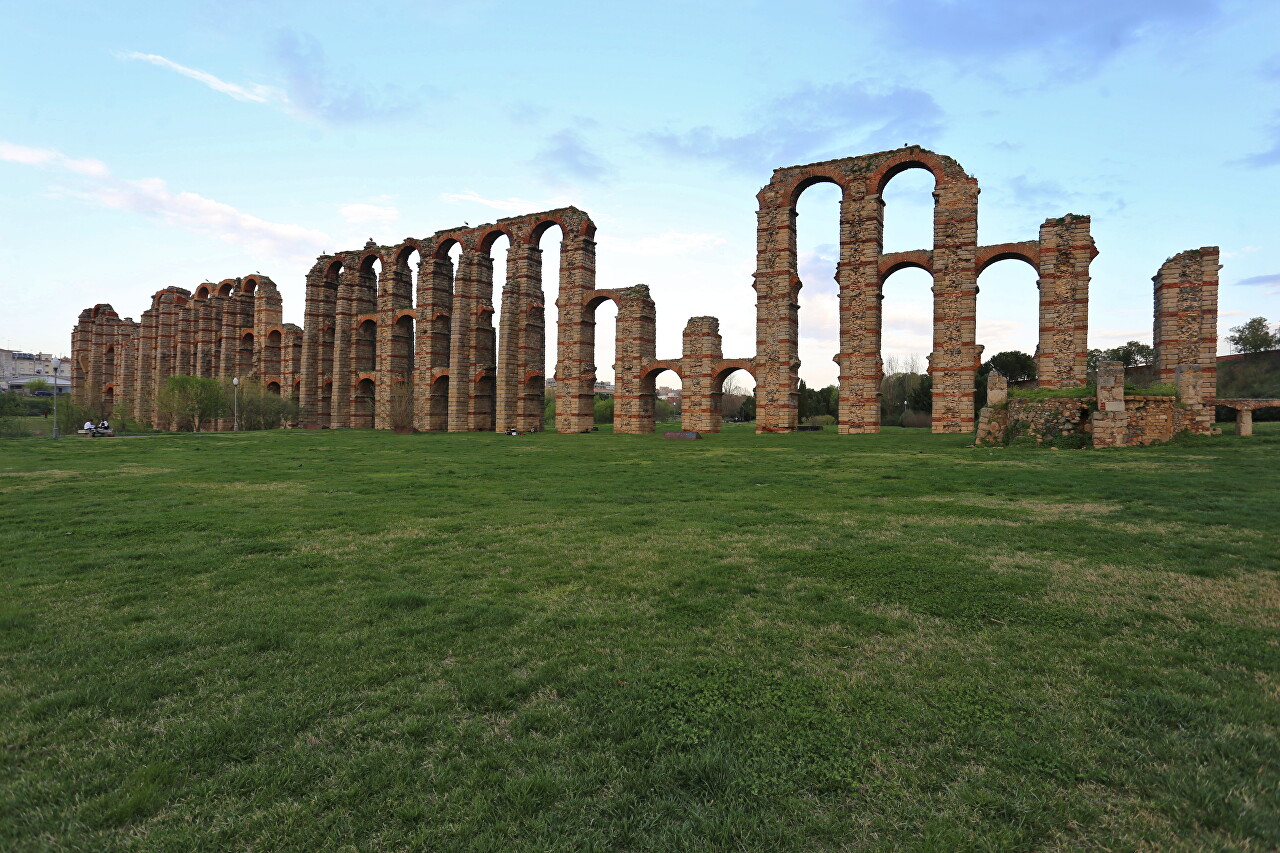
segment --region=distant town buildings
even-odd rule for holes
[[[66,357],[57,357],[47,353],[31,353],[0,349],[0,391],[23,390],[28,382],[35,379],[45,380],[51,387],[56,386],[58,392],[64,394],[69,392],[71,387],[70,370],[70,360]],[[54,369],[56,365],[59,369],[56,375]]]

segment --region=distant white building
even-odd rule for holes
[[[6,391],[23,389],[27,383],[34,379],[43,379],[56,388],[60,394],[69,393],[71,387],[69,358],[57,357],[47,353],[32,353],[0,349],[0,390]],[[55,375],[55,365],[59,369]]]

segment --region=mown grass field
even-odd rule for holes
[[[723,434],[689,442],[602,434],[524,437],[312,431],[0,443],[0,733],[0,848],[19,850],[1034,850],[1271,850],[1280,847],[1280,424],[1261,424],[1252,440],[1226,436],[1164,447],[1097,452],[969,449],[969,438],[890,429],[877,436]]]

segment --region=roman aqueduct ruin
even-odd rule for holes
[[[596,289],[595,225],[585,212],[571,207],[438,232],[431,236],[320,256],[307,276],[304,327],[282,323],[282,298],[270,278],[257,274],[157,292],[139,322],[122,318],[106,303],[83,311],[72,333],[73,385],[79,403],[105,413],[123,404],[135,420],[162,425],[155,399],[171,375],[256,379],[276,393],[297,395],[301,426],[391,429],[398,406],[408,408],[414,428],[424,431],[525,431],[542,427],[546,378],[543,359],[546,325],[540,240],[553,225],[561,228],[559,295],[556,303],[555,426],[560,432],[585,432],[592,428],[595,379],[595,311],[604,301],[616,302],[615,432],[642,433],[654,431],[655,377],[668,368],[681,378],[684,429],[718,432],[723,382],[734,370],[746,370],[756,378],[757,432],[785,432],[798,427],[798,294],[795,203],[807,187],[827,181],[841,188],[839,264],[839,432],[878,432],[880,425],[882,290],[887,277],[903,267],[918,267],[933,276],[933,342],[928,368],[933,380],[933,432],[958,433],[974,430],[974,384],[984,349],[975,342],[978,275],[990,264],[1014,257],[1032,266],[1039,276],[1038,382],[1049,389],[1082,386],[1086,380],[1090,264],[1096,253],[1088,216],[1069,215],[1044,221],[1035,240],[982,246],[977,241],[978,183],[951,158],[912,146],[885,152],[779,169],[758,195],[755,356],[725,358],[715,317],[693,317],[685,327],[681,358],[658,359],[655,346],[656,308],[645,284],[621,289]],[[1216,352],[1218,250],[1211,247],[1182,253],[1164,263],[1155,279],[1155,345],[1159,374],[1171,380],[1180,367],[1198,378],[1192,386],[1202,402],[1212,399]],[[935,177],[933,246],[909,252],[883,253],[883,189],[895,175],[918,167]],[[494,329],[493,245],[503,234],[510,240],[501,299],[501,328]],[[409,262],[417,255],[416,295]],[[449,252],[456,244],[461,250],[456,268]]]

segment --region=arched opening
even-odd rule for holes
[[[370,429],[374,428],[374,405],[375,385],[371,379],[366,378],[359,381],[355,390],[352,420],[352,428]]]
[[[931,381],[928,375],[928,354],[932,351],[933,315],[932,275],[917,267],[906,267],[890,273],[882,285],[882,311],[881,354],[883,375],[880,383],[881,403],[881,424],[889,426],[930,426]]]
[[[539,275],[542,298],[540,308],[534,307],[525,319],[526,331],[532,342],[541,334],[542,342],[541,347],[535,347],[538,355],[530,357],[536,362],[540,359],[544,385],[544,413],[550,424],[554,425],[556,371],[558,355],[558,326],[559,320],[558,301],[560,289],[561,263],[561,245],[564,235],[559,225],[551,224],[534,234],[534,242],[540,251]]]
[[[210,295],[210,290],[208,285],[203,284],[198,287],[194,297],[198,301],[203,301],[208,299]]]
[[[330,320],[324,323],[320,334],[319,349],[320,375],[332,379],[334,371],[334,354],[337,331],[334,321]],[[326,270],[323,286],[324,309],[327,317],[335,316],[339,287],[339,280],[342,270],[342,263],[335,259]],[[327,411],[323,424],[329,425]]]
[[[998,357],[996,366],[1011,383],[1034,380],[1036,376],[1035,356],[1038,348],[1040,324],[1038,274],[1033,264],[1020,257],[1005,257],[997,260],[979,272],[976,325],[976,343],[983,345],[983,370],[979,376],[975,404],[980,408],[985,402],[985,381],[993,357]]]
[[[835,277],[840,254],[840,205],[843,191],[837,184],[823,181],[803,188],[795,203],[796,225],[796,271],[802,283],[798,296],[798,349],[800,364],[799,373],[805,388],[820,389],[836,386],[839,370],[833,359],[840,350],[839,288]]]
[[[496,387],[495,378],[492,372],[486,372],[474,381],[474,414],[473,421],[475,431],[493,432],[496,428],[493,404],[495,397]]]
[[[237,351],[235,375],[244,380],[254,376],[254,337],[252,333],[246,333],[240,338]]]
[[[449,377],[447,373],[436,377],[431,384],[426,403],[426,429],[432,431],[447,431],[448,424]]]
[[[742,368],[732,368],[721,372],[715,379],[712,389],[714,408],[723,423],[747,423],[755,421],[755,392],[756,380],[750,371]]]
[[[493,232],[480,243],[480,248],[490,259],[490,274],[488,282],[482,282],[479,294],[479,313],[476,318],[477,326],[474,344],[476,349],[475,363],[485,375],[480,378],[474,390],[477,429],[492,431],[500,427],[505,429],[512,424],[497,424],[497,377],[501,348],[519,340],[515,330],[504,326],[504,300],[507,294],[507,279],[508,257],[511,242],[507,233]]]
[[[110,417],[115,407],[115,389],[113,385],[108,385],[104,390],[102,401],[102,417]]]
[[[282,335],[278,329],[274,329],[268,333],[263,354],[263,372],[268,377],[279,377],[281,373],[281,347]]]
[[[295,333],[291,335],[291,342],[289,345],[290,356],[289,361],[289,372],[295,376],[299,374],[301,370],[303,346],[302,334]],[[300,379],[294,379],[295,383]]]
[[[587,306],[588,320],[592,325],[594,334],[593,363],[595,371],[593,413],[593,423],[598,426],[614,424],[614,408],[616,344],[616,335],[618,308],[612,299],[598,298]]]
[[[922,168],[908,168],[891,177],[880,194],[884,207],[882,252],[886,254],[920,249],[931,250],[934,244],[934,201],[933,194],[936,182],[932,172]]]
[[[682,379],[675,371],[664,368],[650,371],[642,376],[640,386],[640,407],[642,423],[653,425],[653,429],[662,431],[679,429],[681,420],[681,399]]]
[[[256,291],[256,280],[251,278],[242,281],[237,294],[245,298],[252,299]]]
[[[368,318],[357,326],[353,342],[353,369],[354,373],[373,372],[376,367],[376,322]]]
[[[218,286],[217,293],[218,297],[229,297],[232,293],[234,289],[234,284],[228,281],[224,281]]]
[[[277,396],[281,396],[281,386],[279,382],[275,381],[270,381],[267,386],[267,391]]]
[[[104,377],[107,382],[115,381],[115,346],[108,346],[104,354],[104,363],[103,367]]]

